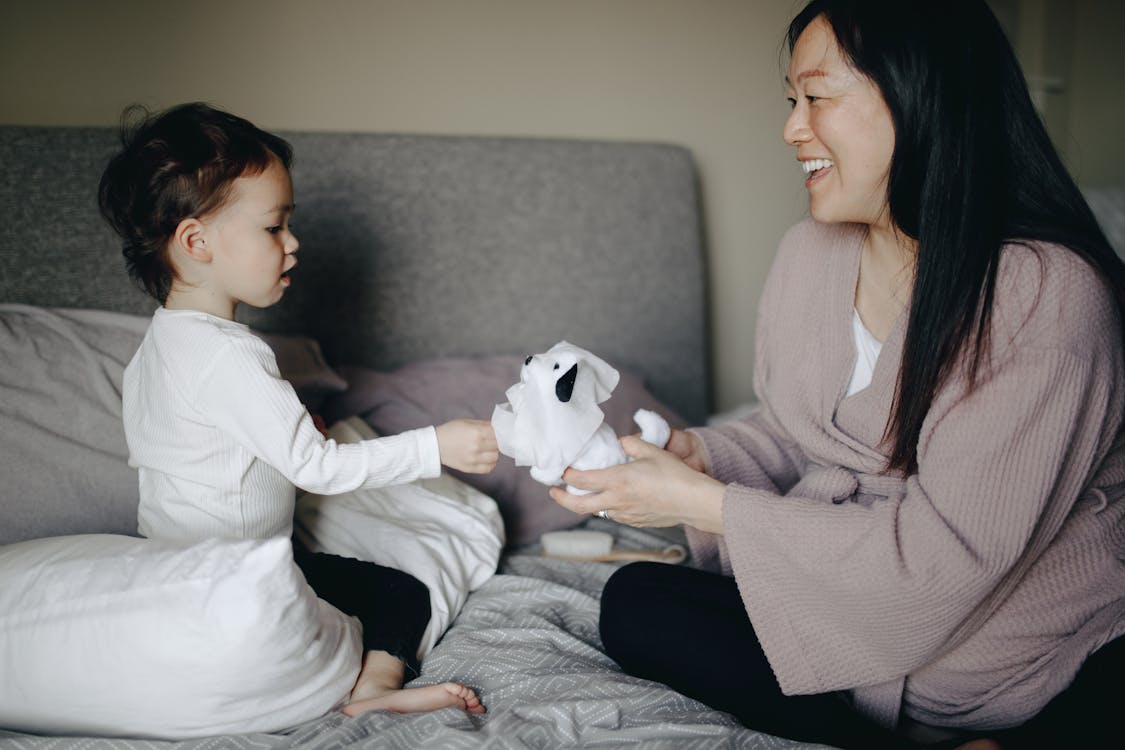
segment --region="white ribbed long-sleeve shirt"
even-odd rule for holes
[[[363,487],[387,486],[441,473],[436,431],[430,427],[354,444],[339,444],[323,437],[289,383],[281,378],[272,350],[245,325],[197,311],[158,309],[123,378],[123,418],[131,465],[139,472],[138,531],[146,537],[193,542],[209,538],[262,538],[291,535],[296,487],[320,494],[336,494]]]

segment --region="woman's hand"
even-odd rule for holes
[[[707,460],[707,456],[702,439],[697,434],[675,429],[671,431],[671,435],[665,449],[679,457],[686,465],[697,471],[709,474],[710,470]]]
[[[499,459],[498,443],[490,421],[471,419],[456,419],[436,427],[437,438],[441,463],[450,468],[470,473],[488,473],[494,469]]]
[[[683,523],[705,531],[722,533],[721,508],[725,485],[688,465],[678,453],[660,449],[632,435],[621,439],[622,448],[634,461],[605,469],[584,471],[568,468],[563,476],[563,480],[574,487],[594,491],[587,495],[573,495],[561,487],[553,487],[548,491],[553,500],[574,512],[591,515],[606,510],[610,519],[617,522],[640,527],[662,527]],[[675,432],[669,446],[684,450],[684,439],[691,439],[691,434],[681,432],[682,438],[673,445]]]

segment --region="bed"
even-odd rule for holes
[[[280,305],[241,318],[273,343],[284,372],[308,405],[331,420],[358,419],[383,435],[460,416],[488,417],[525,357],[565,338],[597,353],[623,372],[622,383],[606,407],[607,419],[621,433],[635,407],[656,408],[678,425],[703,422],[710,409],[704,244],[696,173],[688,151],[665,144],[306,132],[282,134],[294,144],[295,230],[302,242],[294,287]],[[457,679],[477,689],[489,712],[475,717],[453,709],[410,716],[375,711],[352,720],[333,710],[291,727],[172,740],[0,730],[0,747],[66,750],[107,748],[556,747],[811,748],[742,728],[731,718],[656,684],[624,675],[601,649],[597,626],[599,592],[616,565],[544,557],[537,538],[545,531],[581,527],[611,532],[619,549],[651,549],[682,541],[682,530],[637,530],[563,511],[517,467],[503,461],[493,476],[457,477],[494,499],[507,536],[496,570],[461,603],[450,627],[426,658],[417,685]],[[3,473],[1,551],[24,541],[62,535],[135,534],[135,477],[127,466],[114,389],[153,304],[126,279],[116,241],[97,215],[94,186],[117,138],[112,129],[2,126],[0,135],[0,384],[0,463]],[[47,334],[33,335],[28,320],[47,326]]]

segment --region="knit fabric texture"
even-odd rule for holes
[[[896,386],[908,315],[905,311],[882,348],[869,387],[845,397],[855,358],[850,327],[864,228],[804,221],[783,238],[760,305],[755,377],[759,406],[747,419],[700,429],[715,477],[729,484],[723,501],[723,537],[690,530],[689,539],[702,565],[732,573],[782,689],[789,694],[850,691],[859,710],[891,727],[901,714],[930,725],[982,728],[1009,726],[1026,720],[1069,683],[1088,654],[1125,631],[1125,439],[1122,428],[1125,393],[1121,322],[1108,286],[1078,257],[1060,246],[1008,244],[1000,257],[988,357],[974,390],[959,370],[935,396],[919,437],[917,474],[906,477],[882,473],[887,457],[882,438]]]

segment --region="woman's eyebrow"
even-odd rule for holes
[[[803,71],[796,76],[798,82],[802,81],[808,78],[817,77],[824,77],[828,75],[827,72],[821,69],[813,69],[815,70]],[[788,76],[785,76],[785,82],[787,85],[791,85],[791,81]]]

